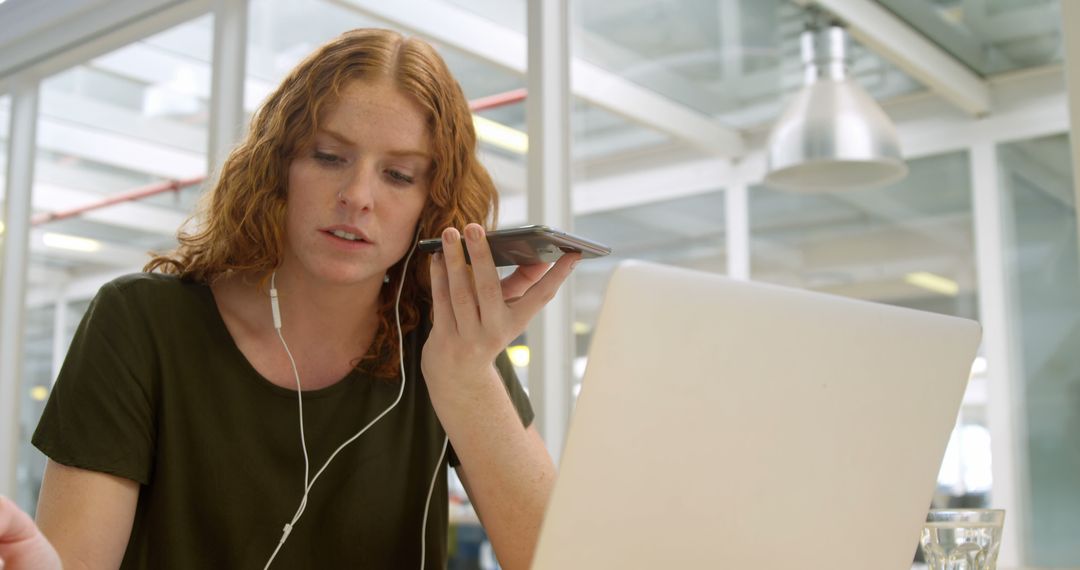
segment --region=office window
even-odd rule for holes
[[[29,443],[74,331],[89,301],[100,285],[121,274],[139,271],[149,258],[148,251],[165,251],[176,245],[175,234],[194,208],[206,173],[207,128],[211,70],[212,16],[207,15],[125,46],[41,81],[34,174],[23,366],[21,373],[20,438],[17,467],[18,503],[30,512],[34,511],[46,458]],[[193,182],[185,187],[99,208],[101,201],[139,190],[151,190],[178,179]],[[72,209],[87,207],[87,211],[68,217]]]
[[[1080,270],[1078,256],[1076,205],[1068,135],[1063,135],[998,145],[1007,257],[1011,260],[1010,283],[1011,302],[1020,327],[1014,334],[1019,347],[1020,386],[1012,393],[1021,400],[1026,429],[1027,458],[1018,458],[1021,473],[1026,473],[1030,521],[1012,521],[1027,526],[1023,534],[1027,540],[1027,566],[1062,568],[1080,566],[1080,541],[1076,530],[1080,528],[1080,494],[1077,483],[1080,472],[1080,363],[1076,356],[1080,351]]]
[[[977,290],[975,277],[971,191],[966,153],[953,153],[909,161],[910,173],[906,179],[884,189],[813,194],[785,192],[761,186],[750,189],[751,255],[753,279],[968,318],[978,318]]]

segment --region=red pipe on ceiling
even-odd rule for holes
[[[171,191],[176,192],[188,187],[200,184],[206,179],[205,175],[186,179],[165,181],[110,195],[102,199],[73,208],[36,214],[31,219],[31,225],[35,226],[51,222],[72,218],[87,212],[118,204],[136,200]]]
[[[520,102],[525,100],[527,96],[527,89],[521,88],[497,94],[476,99],[469,102],[469,107],[471,111],[476,112],[503,106]]]

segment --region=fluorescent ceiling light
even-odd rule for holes
[[[972,365],[971,374],[972,376],[976,376],[981,375],[986,373],[988,369],[988,365],[987,360],[984,356],[977,356],[974,360]]]
[[[101,250],[101,243],[96,240],[63,234],[51,233],[45,233],[42,237],[42,241],[46,246],[54,248],[80,252],[95,252]]]
[[[46,400],[50,391],[46,387],[39,385],[30,388],[30,397],[35,401],[41,402]]]
[[[953,280],[928,272],[915,272],[905,275],[905,281],[910,284],[938,293],[948,296],[957,296],[959,288],[958,284]]]
[[[473,115],[474,126],[477,136],[481,141],[518,154],[526,154],[528,150],[528,137],[526,133],[491,120],[477,115]]]
[[[514,345],[507,348],[508,355],[513,365],[520,368],[528,367],[530,360],[530,350],[528,346],[522,345]]]

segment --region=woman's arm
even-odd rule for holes
[[[462,464],[459,473],[488,533],[501,565],[509,570],[524,569],[530,565],[555,474],[553,463],[535,429],[525,429],[493,364],[498,356],[555,294],[581,255],[566,254],[545,274],[542,267],[522,268],[505,281],[500,281],[480,225],[470,224],[464,232],[472,267],[466,264],[457,229],[443,231],[443,254],[432,255],[431,272],[433,306],[433,327],[423,350],[422,367],[433,405]]]
[[[457,472],[491,540],[501,566],[509,570],[528,568],[532,560],[542,521],[555,477],[555,467],[539,434],[534,427],[524,428],[496,370],[492,367],[490,380],[482,389],[475,391],[458,390],[441,398],[432,395],[438,414],[460,460]]]
[[[46,465],[36,517],[38,527],[56,549],[66,570],[110,569],[119,567],[130,537],[139,491],[139,484],[132,480],[103,473],[66,466],[49,460]]]

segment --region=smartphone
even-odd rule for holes
[[[530,225],[521,227],[492,231],[486,234],[493,258],[496,266],[523,265],[554,262],[566,253],[577,252],[581,253],[583,258],[592,258],[605,256],[611,253],[611,248],[595,242],[542,225]],[[428,253],[442,251],[442,241],[438,238],[420,240],[417,247],[420,251]],[[466,261],[469,252],[465,249]],[[465,243],[463,238],[461,245],[465,248]]]

